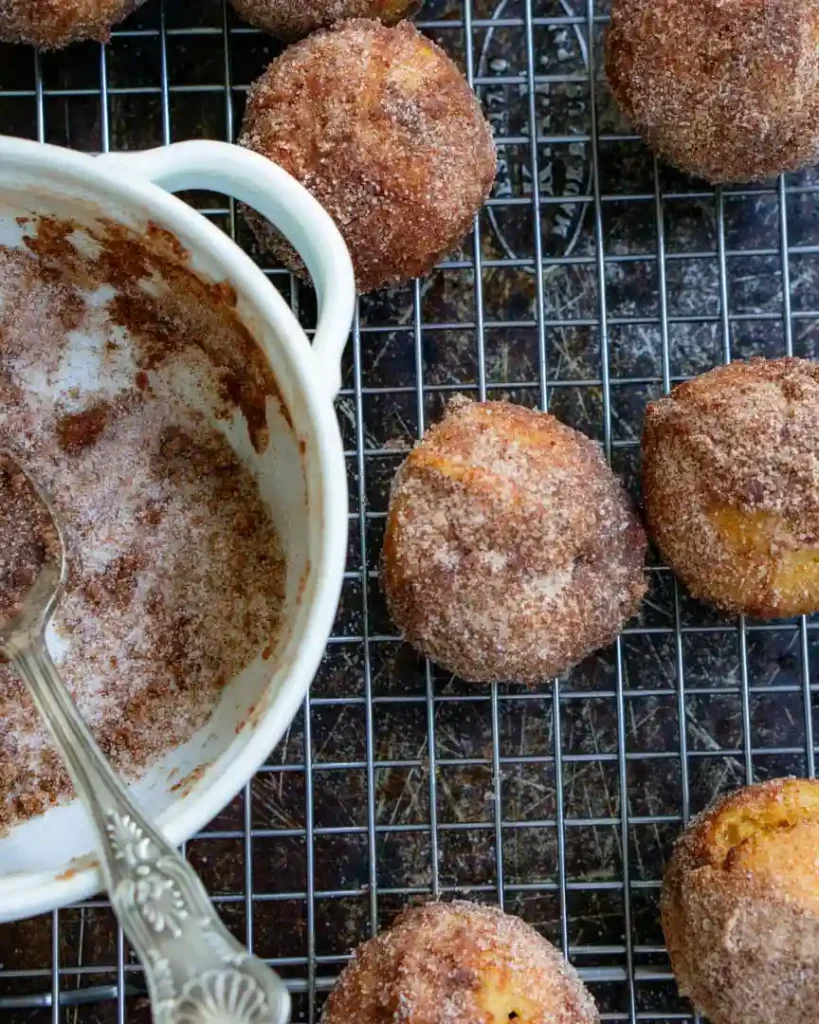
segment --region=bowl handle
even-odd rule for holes
[[[230,195],[254,208],[273,223],[298,251],[310,274],[317,294],[319,314],[313,344],[316,363],[333,398],[341,387],[340,358],[347,341],[355,303],[354,275],[348,251],[341,235],[329,215],[304,187],[279,166],[260,155],[235,145],[211,140],[181,142],[142,152],[104,154],[96,159],[124,168],[172,192],[190,189],[201,189]]]

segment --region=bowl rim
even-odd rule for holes
[[[345,569],[348,526],[348,487],[343,447],[332,395],[322,384],[323,374],[305,334],[285,300],[260,269],[229,236],[180,199],[144,178],[125,174],[90,155],[29,141],[0,136],[0,181],[10,170],[23,171],[32,186],[44,194],[59,196],[59,179],[102,197],[100,208],[117,199],[128,209],[150,206],[152,220],[178,237],[188,251],[207,250],[209,259],[219,265],[241,299],[252,309],[257,327],[274,336],[289,358],[293,388],[299,393],[298,411],[287,406],[299,434],[306,432],[316,440],[309,457],[319,485],[310,513],[320,517],[316,550],[310,550],[312,584],[305,589],[302,628],[288,639],[288,648],[299,647],[275,696],[231,742],[187,794],[168,806],[155,823],[175,846],[190,839],[239,793],[267,758],[301,706],[320,663],[335,617]],[[56,869],[0,875],[0,921],[13,920],[52,910],[92,896],[106,887],[97,863],[81,859]],[[321,220],[306,224],[308,230],[323,231]],[[264,340],[258,342],[269,359]]]

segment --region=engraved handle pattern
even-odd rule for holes
[[[63,684],[41,638],[25,647],[8,651],[61,752],[76,789],[97,827],[102,870],[117,917],[140,959],[146,975],[156,1024],[285,1024],[290,1014],[290,997],[280,978],[232,937],[218,917],[199,878],[176,850],[145,820],[98,747]]]

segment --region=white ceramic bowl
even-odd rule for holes
[[[267,412],[271,443],[261,456],[232,436],[231,445],[256,474],[262,499],[272,512],[288,560],[285,630],[275,658],[259,658],[227,686],[211,720],[188,743],[164,757],[132,788],[139,801],[175,844],[190,838],[238,793],[279,741],[302,702],[318,666],[335,615],[345,561],[348,505],[344,456],[333,401],[340,384],[340,357],[348,336],[354,305],[354,278],[346,247],[328,215],[294,179],[260,156],[227,144],[207,141],[182,143],[143,153],[96,157],[0,136],[0,245],[21,245],[20,215],[57,216],[90,226],[102,218],[141,232],[151,223],[171,233],[186,250],[192,270],[211,281],[230,283],[237,295],[236,311],[273,367],[285,409],[269,398]],[[74,802],[19,825],[0,840],[0,920],[18,919],[87,897],[101,888],[101,877],[95,866],[93,833],[84,811]],[[290,239],[310,271],[318,294],[319,319],[312,347],[283,298],[247,256],[213,224],[165,190],[200,189],[232,195],[261,211]],[[189,786],[173,788],[180,779],[191,779]]]

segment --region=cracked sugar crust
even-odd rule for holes
[[[621,107],[645,140],[672,164],[715,183],[760,180],[816,162],[819,151],[819,0],[614,0],[606,48],[606,68],[610,86]]]
[[[649,531],[666,559],[696,597],[708,599],[726,611],[776,618],[819,607],[819,364],[804,359],[784,358],[731,363],[686,382],[647,408],[643,439],[644,498]]]
[[[107,41],[112,26],[124,19],[145,0],[0,0],[0,40],[13,43],[24,43],[48,49],[61,48],[73,42],[83,40]]]
[[[445,419],[430,430],[400,469],[393,484],[384,546],[383,581],[391,616],[411,644],[442,667],[471,682],[508,681],[533,684],[560,673],[612,640],[637,609],[646,590],[644,570],[646,538],[621,482],[613,475],[596,443],[546,414],[502,402],[473,403],[461,398],[451,402]]]
[[[239,15],[251,24],[281,39],[289,41],[299,39],[319,29],[329,27],[340,21],[358,18],[370,18],[377,19],[386,25],[391,25],[416,12],[421,6],[421,0],[313,0],[309,3],[299,0],[230,0]]]
[[[299,180],[333,217],[350,250],[359,291],[367,292],[426,273],[466,235],[492,187],[497,166],[493,136],[477,99],[460,70],[440,48],[405,21],[393,29],[371,20],[351,20],[317,33],[285,50],[251,88],[239,144],[270,158]],[[290,268],[303,274],[302,262],[265,220],[248,209],[248,221],[260,241]]]
[[[496,908],[462,901],[432,903],[404,910],[391,928],[360,947],[329,997],[321,1024],[346,1024],[354,1020],[367,1024],[494,1024],[516,1019],[525,1024],[599,1024],[596,1006],[577,974],[554,947],[525,922]]]
[[[728,794],[692,821],[677,843],[666,873],[661,904],[663,928],[679,990],[714,1024],[806,1024],[815,1021],[819,998],[819,814],[792,815],[796,790],[819,806],[819,784],[814,780],[776,779]],[[738,821],[744,838],[734,832],[735,843],[726,855],[717,822],[728,812]],[[777,825],[765,826],[765,816],[784,819]],[[756,819],[764,819],[758,832],[748,827]]]

